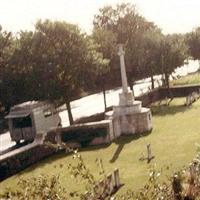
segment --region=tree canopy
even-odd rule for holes
[[[139,14],[135,6],[128,3],[123,3],[115,6],[107,6],[100,8],[98,13],[94,16],[93,25],[93,30],[90,35],[83,33],[77,25],[72,24],[62,21],[39,20],[35,26],[35,30],[31,31],[20,31],[17,35],[4,31],[0,25],[0,105],[7,110],[14,104],[29,100],[48,100],[62,104],[66,102],[70,123],[73,124],[73,117],[71,111],[70,102],[74,99],[79,98],[84,91],[89,93],[99,91],[103,91],[104,95],[105,108],[106,110],[106,102],[105,93],[106,89],[110,89],[121,85],[120,74],[119,59],[117,55],[117,46],[120,42],[124,44],[126,54],[125,59],[127,70],[128,81],[131,88],[136,80],[148,77],[151,77],[152,85],[154,89],[154,75],[160,74],[164,74],[165,79],[164,84],[169,87],[169,76],[175,69],[183,64],[189,53],[194,59],[200,60],[200,28],[197,28],[192,32],[186,35],[164,35],[160,29],[154,23],[149,21]]]
[[[199,68],[200,66],[200,27],[197,27],[195,30],[190,33],[186,35],[186,39],[188,46],[189,50],[189,54],[196,60],[199,60]]]

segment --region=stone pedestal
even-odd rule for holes
[[[141,106],[141,101],[135,101],[131,103],[133,104],[132,105],[128,105],[122,106],[121,105],[113,107],[113,111],[109,112],[106,113],[106,119],[108,119],[112,120],[113,124],[113,130],[115,138],[119,137],[121,135],[133,135],[146,132],[151,130],[153,126],[152,125],[152,117],[151,112],[149,108],[145,108]]]

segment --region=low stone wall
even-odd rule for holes
[[[35,143],[36,144],[32,144],[25,146],[3,155],[0,159],[0,181],[1,181],[10,176],[15,174],[20,171],[37,162],[51,155],[57,151],[54,148],[39,144]]]
[[[68,127],[60,128],[51,132],[50,135],[54,135],[54,137],[56,136],[58,144],[60,142],[64,143],[68,146],[73,148],[78,147],[96,145],[105,144],[109,143],[114,139],[112,122],[109,120],[104,120],[97,122],[93,122],[81,124],[73,125]]]
[[[144,94],[138,97],[136,97],[136,100],[142,101],[142,105],[145,106],[145,107],[150,105],[150,104],[163,99],[167,97],[170,98],[186,97],[187,96],[194,92],[200,92],[200,84],[196,84],[198,85],[180,86],[176,86],[170,87],[170,90],[169,90],[166,88],[160,88],[154,89],[154,90]]]
[[[185,97],[194,92],[198,92],[199,94],[200,90],[200,84],[195,84],[197,85],[183,86],[174,86],[170,88],[170,93],[171,91],[172,96],[177,97]],[[168,89],[165,89],[165,93],[169,93],[166,90]]]
[[[152,103],[157,101],[163,98],[163,93],[162,88],[158,88],[156,89],[151,91],[140,96],[135,98],[137,100],[142,101],[142,106],[147,107]]]
[[[186,97],[186,101],[185,105],[188,106],[192,105],[193,103],[197,101],[200,97],[200,91],[198,92],[193,92]]]
[[[103,113],[99,113],[89,116],[77,119],[76,121],[75,119],[75,124],[81,124],[89,122],[93,122],[100,121],[105,119],[105,114]],[[111,107],[108,109],[110,110],[113,108]]]

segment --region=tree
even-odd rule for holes
[[[36,57],[39,53],[39,49],[34,48],[35,39],[35,33],[31,31],[21,31],[17,37],[13,38],[12,53],[10,56],[6,69],[3,74],[4,96],[6,102],[11,106],[15,104],[30,100],[37,100],[45,99],[45,95],[44,90],[42,90],[41,84],[43,81],[41,78],[41,74],[43,73],[43,69],[40,64],[38,68],[37,67],[36,63],[38,64]],[[40,66],[40,73],[36,73],[37,70]]]
[[[2,29],[1,24],[0,27],[0,113],[4,108],[7,112],[12,102],[12,87],[9,86],[14,84],[10,84],[12,81],[12,74],[9,74],[10,70],[12,73],[12,71],[9,67],[10,60],[13,53],[13,38],[11,32],[7,32]]]
[[[38,59],[35,60],[39,66],[43,66],[44,77],[44,87],[46,91],[46,97],[54,100],[59,98],[61,102],[65,102],[67,107],[69,120],[70,124],[73,124],[73,118],[71,110],[70,101],[76,97],[80,93],[80,89],[83,85],[83,74],[86,69],[87,46],[84,33],[83,35],[77,26],[63,22],[57,22],[59,21],[52,22],[48,20],[43,22],[39,20],[35,26],[36,30],[35,33],[37,37],[36,37],[42,46],[42,51],[39,56],[37,53]],[[35,49],[38,50],[39,46]]]
[[[109,60],[109,63],[107,63],[107,67],[99,71],[98,72],[95,77],[96,81],[95,82],[95,89],[99,90],[99,89],[103,91],[104,100],[104,104],[105,110],[105,112],[107,107],[106,102],[106,88],[107,88],[111,85],[112,85],[113,78],[112,74],[115,70],[116,69],[116,65],[113,63],[116,63],[117,58],[116,51],[116,45],[117,47],[116,40],[116,34],[109,30],[99,29],[101,28],[97,28],[93,30],[92,37],[95,42],[96,43],[97,43],[96,49],[97,47],[97,51],[102,53],[103,58]],[[109,74],[107,73],[110,72]]]
[[[159,54],[160,60],[160,64],[161,68],[160,69],[160,73],[165,75],[164,84],[168,89],[169,87],[169,79],[170,75],[176,68],[181,66],[184,64],[184,60],[187,58],[187,54],[186,53],[187,49],[185,45],[183,37],[181,35],[173,34],[174,35],[169,35],[162,37],[164,38],[160,41],[160,45],[159,49],[160,55]]]
[[[154,80],[153,76],[157,74],[159,74],[159,46],[162,36],[161,31],[158,29],[155,29],[147,31],[144,35],[143,43],[143,46],[144,58],[142,64],[144,69],[144,73],[146,76],[150,76],[151,80],[151,88],[154,89]]]
[[[92,40],[83,33],[81,33],[78,27],[74,25],[63,22],[57,22],[59,21],[52,22],[47,20],[43,22],[39,21],[36,25],[35,37],[34,38],[35,43],[33,43],[35,47],[34,54],[34,59],[35,65],[34,69],[42,76],[43,84],[41,81],[41,85],[45,92],[45,96],[47,99],[56,100],[66,103],[69,119],[70,124],[73,124],[73,118],[71,110],[70,101],[80,96],[81,90],[86,87],[89,83],[88,83],[90,74],[94,74],[99,73],[99,71],[107,65],[108,61],[103,58],[101,53],[97,52],[96,47]],[[91,85],[94,82],[90,82]]]
[[[109,64],[110,60],[105,58],[103,58],[103,54],[98,51],[98,46],[100,46],[96,43],[95,42],[93,38],[89,37],[87,39],[88,49],[87,64],[87,68],[88,70],[84,75],[84,83],[86,91],[88,89],[94,91],[98,90],[99,88],[102,89],[103,89],[104,105],[106,111],[107,104],[106,106],[106,103],[105,84],[106,81],[105,76],[109,70]]]
[[[200,67],[200,27],[197,28],[192,32],[186,35],[186,41],[188,45],[189,50],[189,54],[196,60],[199,60],[199,69]]]
[[[128,80],[131,90],[135,79],[144,78],[144,73],[143,75],[144,70],[142,68],[142,63],[145,56],[142,46],[143,41],[144,37],[144,33],[152,29],[156,29],[156,27],[153,23],[149,22],[139,15],[136,10],[135,6],[128,3],[123,3],[118,5],[114,8],[110,6],[105,7],[100,9],[98,14],[94,18],[94,30],[98,30],[101,29],[105,31],[110,31],[116,35],[116,43],[123,43],[125,47],[126,56],[125,56],[127,71]],[[112,64],[112,59],[111,62]]]
[[[52,22],[48,20],[43,22],[39,20],[35,27],[35,31],[21,31],[16,38],[12,38],[10,33],[0,31],[0,36],[1,44],[0,48],[1,58],[0,56],[1,66],[0,87],[2,96],[1,101],[9,107],[14,104],[29,100],[48,100],[62,103],[66,103],[70,124],[73,124],[73,118],[71,110],[70,101],[80,96],[80,92],[88,83],[89,76],[93,77],[101,74],[101,70],[105,71],[105,69],[109,62],[107,59],[103,59],[102,53],[97,52],[96,44],[88,37],[83,32],[82,34],[77,26],[63,22]],[[90,84],[94,83],[94,78],[92,78]]]

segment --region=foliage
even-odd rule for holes
[[[98,182],[95,177],[85,163],[81,155],[75,149],[73,159],[77,160],[75,165],[68,164],[68,168],[73,178],[83,180],[85,183],[85,191],[68,191],[61,186],[59,182],[59,176],[54,176],[50,177],[47,175],[41,175],[36,178],[26,179],[21,179],[18,184],[19,184],[19,189],[16,191],[12,191],[9,187],[0,198],[9,199],[22,199],[20,200],[29,199],[53,199],[57,200],[62,199],[62,200],[69,199],[92,200],[104,200],[108,199],[117,200],[156,200],[188,200],[186,199],[195,200],[200,194],[200,158],[198,153],[196,160],[194,160],[190,167],[175,173],[172,178],[165,182],[161,181],[160,178],[162,171],[157,172],[154,167],[150,168],[149,173],[149,178],[147,183],[138,191],[129,190],[123,194],[111,195],[107,193],[108,188],[106,181],[99,187],[95,187]],[[105,180],[105,170],[102,163],[102,159],[97,159],[96,161],[98,164],[100,170],[100,174]]]
[[[4,106],[6,110],[8,109],[11,103],[12,93],[12,84],[10,84],[9,73],[13,71],[10,69],[9,71],[9,68],[10,58],[13,52],[13,38],[11,32],[7,32],[2,29],[1,24],[0,27],[0,111],[4,110],[3,109]]]
[[[160,44],[163,38],[163,37],[161,34],[159,29],[152,29],[154,30],[150,30],[145,33],[144,36],[142,47],[145,54],[145,59],[142,59],[141,63],[144,69],[143,68],[143,73],[147,75],[145,76],[149,76],[151,77],[152,89],[154,88],[154,83],[153,76],[160,73],[160,70],[159,65],[160,67],[159,50]]]
[[[196,160],[190,167],[190,168],[184,169],[177,172],[167,181],[165,182],[159,180],[159,178],[161,174],[161,172],[157,172],[154,168],[150,169],[149,178],[148,182],[138,191],[132,191],[130,190],[125,193],[121,195],[117,195],[115,199],[124,200],[156,200],[154,199],[161,200],[185,200],[189,199],[190,200],[194,200],[200,197],[200,173],[199,175],[200,169],[200,160],[198,160],[198,164],[196,164]],[[193,172],[191,172],[191,168],[192,166],[193,168]]]
[[[60,185],[59,181],[59,177],[55,176],[41,175],[39,177],[35,178],[25,179],[21,179],[18,183],[19,189],[13,192],[11,188],[7,188],[7,190],[2,196],[1,194],[1,198],[6,199],[19,200],[23,200],[27,199],[32,200],[42,199],[46,200],[49,199],[62,200],[60,199],[65,200],[70,199],[66,197],[67,191]]]
[[[160,45],[160,51],[159,49],[160,55],[159,54],[160,64],[160,73],[164,75],[165,75],[164,81],[164,85],[168,87],[169,89],[169,77],[172,72],[178,67],[182,66],[184,63],[184,61],[187,57],[187,53],[186,55],[187,48],[184,42],[184,37],[183,39],[182,35],[172,34],[174,35],[168,35],[161,40]]]
[[[169,86],[169,77],[172,72],[178,67],[184,64],[184,61],[186,57],[186,47],[184,41],[184,36],[175,34],[166,36],[162,34],[160,29],[153,23],[146,20],[146,19],[139,15],[134,5],[127,3],[122,3],[114,7],[110,6],[106,6],[100,9],[98,14],[94,18],[94,29],[93,34],[96,39],[97,33],[110,33],[109,37],[113,36],[115,38],[115,42],[113,46],[116,46],[116,43],[124,43],[126,55],[125,56],[128,80],[131,90],[135,80],[151,76],[152,88],[154,88],[154,83],[153,76],[159,74],[165,74],[165,86]],[[110,45],[110,41],[102,40],[97,40],[101,47],[102,51],[111,61],[110,65],[112,66],[116,65],[111,55],[112,49],[111,47],[109,52],[106,47]],[[112,71],[113,75],[115,70],[113,67]]]
[[[27,179],[21,179],[18,183],[19,189],[13,191],[9,187],[4,193],[0,195],[0,198],[7,199],[18,200],[23,200],[28,199],[33,200],[40,199],[49,200],[47,199],[63,200],[72,199],[89,200],[87,199],[94,200],[102,200],[106,198],[103,198],[107,188],[106,181],[101,188],[96,189],[94,186],[98,183],[94,176],[90,171],[90,170],[86,165],[81,155],[75,150],[73,155],[73,159],[77,160],[77,164],[73,166],[73,165],[69,164],[68,169],[70,172],[72,177],[76,179],[80,179],[84,181],[86,185],[85,188],[85,192],[75,191],[68,191],[62,187],[59,181],[59,176],[40,175],[39,177]],[[105,178],[105,171],[101,159],[96,159],[97,166],[99,167],[99,173],[101,177]],[[62,165],[59,166],[62,168]]]
[[[83,73],[85,83],[84,85],[84,89],[88,91],[95,91],[96,89],[98,90],[99,88],[102,89],[102,85],[104,84],[103,80],[105,75],[110,71],[109,68],[110,60],[105,57],[104,56],[102,51],[100,51],[99,45],[95,40],[94,38],[90,37],[88,37],[87,42],[88,51],[87,62],[87,71],[84,75]]]
[[[110,195],[107,195],[107,191],[108,189],[106,179],[105,170],[101,159],[96,159],[96,163],[98,167],[100,177],[104,179],[103,182],[103,186],[102,184],[100,188],[98,185],[98,182],[95,177],[85,163],[81,155],[75,151],[74,152],[73,158],[76,159],[77,159],[77,164],[74,166],[73,167],[70,163],[68,167],[71,173],[74,178],[80,178],[86,182],[85,188],[85,192],[82,193],[78,191],[72,193],[74,193],[81,200],[102,200],[109,199]]]
[[[134,80],[145,78],[151,76],[152,88],[154,88],[154,83],[153,76],[159,74],[163,74],[164,85],[169,87],[169,76],[176,68],[182,65],[187,57],[186,53],[188,48],[190,53],[195,59],[199,59],[199,28],[188,34],[185,41],[183,35],[174,34],[172,35],[163,35],[160,29],[153,23],[147,20],[139,14],[135,6],[129,3],[124,3],[114,6],[106,6],[100,9],[98,13],[94,16],[94,27],[91,35],[83,34],[78,26],[60,21],[40,20],[36,23],[34,31],[20,31],[15,37],[9,32],[4,31],[0,26],[0,66],[1,70],[0,79],[0,110],[9,110],[10,106],[29,100],[51,100],[60,104],[66,103],[70,124],[74,123],[71,109],[70,102],[79,97],[85,92],[93,92],[103,90],[105,109],[106,111],[106,89],[110,89],[121,85],[120,75],[119,60],[117,53],[117,44],[123,42],[126,54],[125,59],[129,86],[133,89]]]
[[[160,200],[164,199],[165,200],[170,200],[174,199],[173,196],[173,192],[169,181],[165,182],[161,182],[160,180],[161,172],[156,171],[155,168],[152,167],[149,171],[149,178],[147,183],[138,191],[129,190],[125,193],[121,195],[117,195],[116,198],[116,200],[136,200],[134,199],[141,200],[156,200],[154,199]]]
[[[196,60],[200,60],[200,27],[197,27],[195,30],[190,33],[186,35],[186,43],[188,44],[189,50],[189,54]]]
[[[3,104],[7,102],[11,105],[28,100],[47,100],[58,101],[61,103],[66,103],[68,111],[69,120],[72,125],[73,119],[70,105],[70,101],[80,95],[81,90],[88,84],[89,86],[88,76],[93,77],[89,74],[98,74],[105,69],[109,61],[103,58],[102,54],[98,52],[95,43],[79,30],[78,26],[58,21],[52,22],[47,20],[43,22],[39,21],[36,23],[34,32],[28,31],[18,33],[20,34],[14,40],[13,52],[10,51],[9,59],[10,61],[7,65],[2,63],[0,67],[4,69],[1,81],[1,88],[4,94],[3,99],[4,99]],[[9,34],[4,33],[4,39],[9,38]]]
[[[83,83],[82,74],[84,73],[86,66],[85,59],[87,55],[87,50],[85,38],[84,34],[82,34],[77,26],[63,22],[53,22],[46,20],[45,22],[38,21],[36,25],[36,38],[39,38],[40,45],[42,50],[38,56],[37,62],[38,60],[37,66],[46,66],[42,68],[44,68],[43,75],[45,76],[46,80],[43,79],[44,83],[45,90],[48,98],[53,99],[62,99],[66,103],[68,111],[69,119],[70,123],[73,123],[73,119],[71,111],[70,102],[72,98],[78,94]],[[51,82],[45,84],[47,80]]]
[[[134,79],[139,78],[146,76],[146,74],[141,74],[146,70],[142,70],[142,61],[145,53],[142,48],[143,41],[144,35],[147,31],[152,29],[156,29],[153,23],[148,22],[147,20],[140,16],[136,10],[135,6],[128,3],[123,3],[116,6],[117,7],[106,6],[100,9],[98,14],[94,18],[94,29],[93,33],[95,37],[97,32],[110,33],[111,38],[111,34],[115,39],[114,47],[119,43],[123,43],[125,46],[126,56],[126,64],[128,73],[128,80],[131,87]],[[105,43],[105,39],[103,45],[101,41],[97,41],[101,46],[105,55],[110,57],[111,62],[111,66],[116,65],[116,59],[118,63],[118,58],[114,59],[110,56],[111,52],[105,52],[106,46],[109,46],[109,41],[107,41],[107,45]],[[113,68],[112,73],[117,69]],[[109,51],[113,52],[111,47]],[[115,56],[117,52],[115,49]]]

